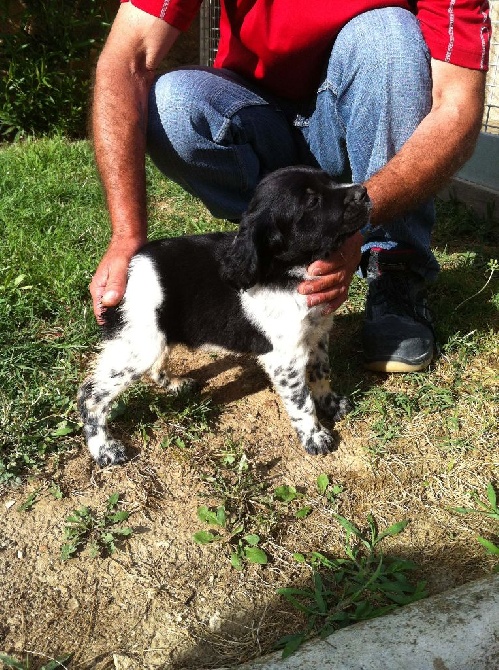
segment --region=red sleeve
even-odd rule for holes
[[[417,0],[417,14],[424,37],[433,58],[467,68],[479,70],[487,70],[491,32],[491,26],[488,0]]]
[[[181,31],[186,31],[199,10],[202,0],[120,0],[121,3],[131,1],[133,5],[151,15],[158,17]]]

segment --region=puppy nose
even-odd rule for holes
[[[367,189],[363,185],[358,184],[351,186],[345,199],[345,204],[365,204],[369,203],[369,197],[367,193]]]
[[[354,201],[360,203],[368,199],[367,189],[364,186],[361,185],[357,186],[354,192]]]

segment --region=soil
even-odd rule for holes
[[[51,463],[45,472],[17,488],[4,490],[0,498],[0,651],[20,657],[29,650],[35,668],[47,659],[73,652],[71,667],[84,669],[131,668],[193,670],[232,665],[270,651],[278,637],[301,629],[302,619],[276,592],[277,588],[305,583],[310,576],[306,568],[292,559],[293,552],[318,550],[340,556],[345,534],[332,517],[333,508],[317,500],[316,479],[323,472],[344,488],[337,501],[340,513],[362,526],[371,511],[381,528],[405,518],[411,522],[404,532],[388,541],[386,551],[415,560],[420,567],[417,577],[426,579],[432,594],[490,572],[491,565],[477,541],[478,528],[471,518],[450,513],[447,507],[462,504],[465,491],[485,489],[493,470],[492,451],[479,451],[451,461],[417,430],[402,446],[375,459],[364,446],[369,419],[352,417],[336,425],[341,442],[337,451],[325,457],[308,456],[298,443],[279,400],[255,362],[179,349],[174,352],[172,369],[180,374],[186,372],[205,384],[203,395],[210,396],[221,411],[210,431],[187,449],[178,446],[160,447],[164,436],[155,424],[144,439],[127,424],[132,436],[122,436],[134,458],[123,466],[101,470],[92,463],[80,437],[68,438],[73,447],[65,456]],[[247,564],[241,572],[232,568],[224,547],[196,545],[191,536],[204,527],[195,513],[209,487],[200,475],[228,443],[241,443],[252,467],[272,489],[281,484],[294,485],[314,509],[306,519],[284,518],[263,545],[271,560],[264,566]],[[110,557],[90,557],[88,550],[64,562],[60,553],[66,516],[84,504],[97,511],[116,491],[121,494],[134,534]],[[355,339],[348,338],[339,316],[338,335],[344,343],[339,352],[356,360]],[[23,511],[18,508],[37,489],[39,494],[30,509]],[[373,376],[372,383],[403,383]],[[64,494],[57,500],[49,491],[54,485]],[[353,367],[359,378],[366,376],[359,363]]]

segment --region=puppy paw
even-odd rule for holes
[[[169,392],[179,395],[185,395],[187,396],[199,394],[201,390],[202,386],[198,381],[192,378],[184,377],[180,377],[171,380],[169,387]]]
[[[97,464],[102,468],[114,465],[118,465],[124,463],[127,459],[125,449],[122,443],[116,440],[110,440],[99,448],[98,455],[96,459]]]
[[[337,443],[335,437],[327,429],[323,428],[315,432],[307,437],[304,443],[305,450],[310,454],[315,455],[324,455],[334,451],[337,447]]]
[[[341,419],[353,409],[353,405],[347,397],[342,397],[332,393],[317,400],[318,410],[326,417],[333,422]]]

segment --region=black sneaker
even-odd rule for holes
[[[371,250],[367,274],[369,288],[366,304],[362,340],[366,369],[379,372],[412,372],[424,370],[432,361],[435,351],[435,338],[430,314],[427,304],[424,280],[417,274],[411,270],[407,255],[398,251]]]

